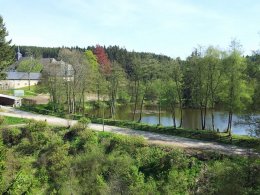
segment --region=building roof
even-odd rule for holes
[[[3,94],[0,94],[0,97],[2,97],[15,100],[21,100],[22,98],[14,96],[7,95]]]
[[[28,74],[27,72],[9,72],[5,73],[7,74],[6,80],[26,80],[30,79],[31,80],[39,80],[41,76],[41,73],[32,73]]]

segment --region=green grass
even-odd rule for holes
[[[29,121],[29,119],[20,118],[5,116],[2,117],[4,118],[3,125],[10,125],[21,124],[28,123]]]
[[[14,90],[24,90],[24,96],[22,97],[29,97],[36,96],[39,94],[37,93],[36,92],[36,85],[35,87],[34,85],[30,87],[30,91],[29,88],[29,86],[17,89],[16,89],[0,90],[0,93],[8,95],[14,95]]]
[[[20,90],[24,90],[24,96],[22,97],[28,97],[35,96],[39,95],[35,92],[36,90],[36,86],[32,85],[34,86],[30,86],[30,90],[29,91],[29,86],[21,88],[18,89]],[[13,94],[13,91],[12,92]]]

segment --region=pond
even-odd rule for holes
[[[200,110],[187,108],[183,110],[183,127],[186,128],[197,129],[201,129],[200,114]],[[143,110],[143,114],[141,122],[155,125],[159,123],[159,119],[157,106],[145,106]],[[225,131],[227,127],[228,119],[228,112],[221,110],[214,110],[215,125],[215,129],[219,129],[221,131]],[[238,114],[234,114],[233,116],[232,133],[240,135],[249,135],[249,126],[244,124],[237,124],[241,119],[242,115]],[[116,111],[115,119],[122,120],[133,120],[133,106],[129,105],[122,106],[117,106]],[[172,116],[170,112],[162,109],[161,118],[161,125],[166,126],[173,126],[173,121]],[[100,109],[92,109],[89,114],[98,117],[102,117],[104,111]],[[211,111],[208,111],[206,117],[206,129],[212,129],[211,120]],[[178,127],[180,120],[180,111],[181,110],[177,109],[176,114],[176,123]],[[105,118],[109,118],[109,112],[110,114],[108,107],[105,110]],[[139,112],[137,111],[135,118],[137,121],[139,118]]]

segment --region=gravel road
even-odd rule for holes
[[[168,145],[180,148],[195,149],[199,150],[214,151],[226,154],[235,154],[244,155],[248,154],[249,150],[235,146],[216,143],[217,142],[211,142],[192,139],[184,138],[176,136],[166,135],[149,132],[134,130],[127,128],[118,127],[105,125],[104,128],[105,131],[115,133],[134,136],[141,136],[145,138],[149,143],[155,144]],[[7,107],[1,107],[0,114],[1,115],[16,117],[23,118],[33,119],[42,121],[46,120],[48,124],[52,125],[65,126],[72,126],[78,122],[75,120],[69,120],[61,118],[51,116],[36,114],[19,110],[13,108]],[[89,127],[96,131],[102,131],[104,127],[100,124],[90,124]]]

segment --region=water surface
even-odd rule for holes
[[[187,108],[183,110],[183,127],[186,128],[197,129],[201,129],[200,110]],[[159,116],[157,106],[144,106],[143,113],[141,122],[156,125],[159,123]],[[214,110],[215,126],[215,130],[218,129],[221,131],[225,131],[227,127],[228,119],[228,112],[221,110]],[[241,120],[242,114],[234,114],[233,116],[232,133],[240,135],[248,135],[249,131],[248,130],[249,126],[244,124],[238,124]],[[133,120],[133,106],[129,105],[125,106],[117,106],[116,111],[115,119],[124,120]],[[172,116],[170,112],[162,108],[161,119],[161,125],[166,126],[173,126],[173,121]],[[211,109],[209,110],[206,116],[206,129],[212,129]],[[104,111],[100,109],[94,109],[90,111],[91,115],[98,117],[102,117]],[[180,111],[181,110],[177,109],[176,114],[176,123],[178,127],[180,120]],[[105,109],[105,118],[109,118],[109,109]],[[135,118],[135,120],[139,120],[139,112],[137,111]]]

